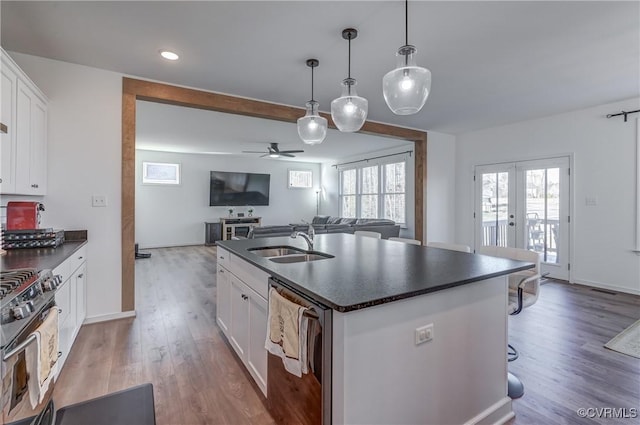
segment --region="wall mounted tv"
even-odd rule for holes
[[[214,171],[210,171],[210,206],[264,206],[269,204],[270,174],[264,174]]]

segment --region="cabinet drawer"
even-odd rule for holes
[[[248,286],[261,296],[266,299],[268,298],[268,282],[269,274],[255,266],[252,265],[243,259],[233,254],[230,259],[229,270],[234,274]]]
[[[66,261],[69,265],[69,273],[72,274],[77,270],[80,265],[86,261],[86,245],[84,245],[71,255]]]
[[[61,277],[61,282],[64,282],[63,283],[67,281],[71,275],[71,270],[69,270],[70,262],[69,258],[59,265],[59,266],[52,270],[53,275],[60,275]]]
[[[61,311],[58,319],[60,323],[64,322],[69,315],[71,310],[71,283],[67,280],[56,290],[55,297],[55,301],[57,306]]]
[[[229,268],[230,258],[231,254],[226,250],[220,247],[217,247],[217,264],[226,268]]]

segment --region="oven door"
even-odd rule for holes
[[[52,396],[55,385],[55,376],[51,382],[41,402],[35,407],[31,405],[28,387],[28,380],[31,379],[27,371],[27,362],[25,350],[20,348],[23,343],[28,340],[31,334],[44,320],[50,308],[54,306],[53,300],[42,308],[40,312],[31,316],[31,321],[13,341],[1,350],[2,356],[2,362],[0,370],[0,376],[2,380],[2,424],[8,424],[13,423],[35,425],[51,425],[55,423],[55,409],[53,409]],[[38,416],[39,422],[33,422]],[[9,356],[12,352],[16,353]]]

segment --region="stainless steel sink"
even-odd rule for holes
[[[304,250],[297,248],[286,246],[280,246],[276,247],[270,247],[250,248],[247,250],[259,256],[264,257],[277,257],[295,254],[307,254]]]
[[[317,253],[307,253],[305,254],[300,254],[286,255],[270,258],[268,260],[278,263],[294,263],[315,261],[325,259],[333,258],[333,256],[327,254]]]

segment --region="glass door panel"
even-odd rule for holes
[[[542,265],[542,272],[549,272],[550,276],[560,279],[569,280],[568,266],[569,250],[569,157],[557,158],[480,166],[476,167],[476,231],[475,246],[476,250],[482,245],[493,245],[525,248],[540,253]]]

